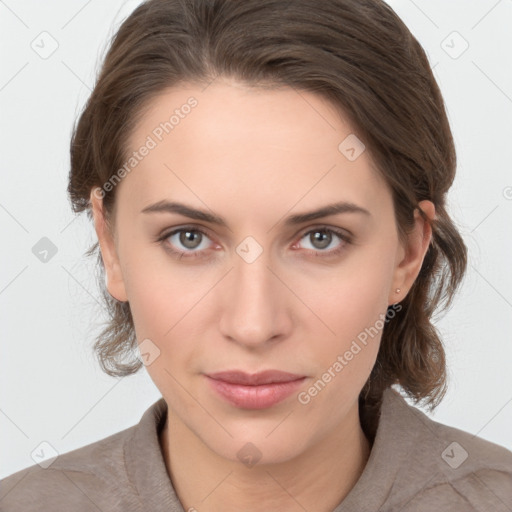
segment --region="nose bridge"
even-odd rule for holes
[[[237,246],[234,258],[234,266],[231,278],[230,290],[222,311],[221,327],[224,335],[240,343],[247,345],[258,345],[282,333],[284,309],[282,302],[283,296],[279,288],[280,284],[268,267],[272,267],[271,250],[266,250],[253,239],[249,237]]]

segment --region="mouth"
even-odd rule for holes
[[[244,409],[263,409],[268,408],[282,401],[298,390],[307,377],[277,370],[268,370],[254,374],[250,374],[237,370],[205,375],[212,389],[222,398],[236,407]]]
[[[305,377],[305,376],[277,370],[267,370],[252,374],[239,370],[229,370],[231,371],[226,371],[207,374],[207,376],[213,379],[220,380],[231,384],[250,385],[259,385],[281,383],[294,381]]]

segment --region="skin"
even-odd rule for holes
[[[132,150],[139,148],[156,126],[194,95],[199,104],[118,184],[114,235],[106,229],[101,200],[91,190],[91,203],[110,293],[120,301],[129,301],[139,343],[148,338],[161,352],[146,368],[168,405],[169,413],[159,440],[168,472],[184,509],[225,512],[243,510],[332,511],[356,484],[372,448],[359,422],[358,396],[377,358],[381,331],[307,404],[300,404],[296,394],[264,410],[243,410],[228,403],[212,391],[204,374],[235,368],[252,374],[264,369],[278,369],[307,376],[299,391],[308,390],[351,344],[358,334],[375,324],[386,309],[406,296],[419,272],[431,239],[431,228],[415,210],[416,227],[405,245],[399,244],[391,193],[365,150],[355,161],[349,161],[337,147],[353,130],[331,104],[312,93],[286,88],[262,91],[220,77],[206,89],[193,83],[170,89],[154,98],[129,140]],[[143,208],[164,199],[178,201],[224,217],[229,227],[222,227],[173,213],[140,213]],[[289,215],[306,212],[343,199],[368,209],[371,216],[346,212],[286,228],[284,221]],[[264,251],[250,264],[235,251],[248,235],[254,238]],[[208,236],[185,238],[178,233],[160,243],[154,240],[174,228],[190,226],[205,230]],[[249,468],[236,453],[250,441],[262,454],[257,464]],[[334,235],[322,243],[313,229],[338,229],[353,234],[351,244]],[[196,259],[171,255],[164,246],[200,254]],[[432,220],[435,215],[434,204],[424,200],[418,205]],[[339,255],[326,256],[326,252],[341,247]]]

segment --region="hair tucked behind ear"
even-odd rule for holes
[[[359,399],[369,408],[378,408],[384,389],[397,382],[416,401],[423,399],[434,408],[447,390],[445,355],[439,333],[432,323],[433,313],[449,307],[466,269],[467,250],[461,236],[446,210],[446,195],[455,177],[456,159],[454,145],[442,97],[423,49],[404,24],[387,4],[379,0],[150,0],[140,5],[124,22],[112,41],[93,91],[75,127],[71,143],[71,166],[68,189],[74,212],[86,211],[92,221],[89,198],[92,187],[102,187],[123,166],[128,149],[126,143],[147,103],[163,90],[184,82],[206,84],[221,75],[255,86],[287,86],[316,93],[332,102],[362,140],[392,193],[397,227],[402,241],[413,225],[413,212],[422,199],[433,201],[437,218],[431,222],[433,237],[420,273],[392,320],[385,325],[376,363]],[[110,318],[94,347],[104,370],[111,375],[127,375],[138,370],[142,364],[132,357],[136,342],[129,304],[115,302],[104,288],[102,261],[98,254],[99,279]],[[104,194],[105,215],[111,220],[115,203],[115,187]],[[99,247],[97,243],[87,252],[91,256]]]

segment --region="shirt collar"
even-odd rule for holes
[[[159,440],[159,434],[164,426],[167,412],[167,405],[163,397],[146,410],[132,434],[125,442],[124,451],[126,472],[139,497],[144,510],[175,512],[182,512],[183,508],[176,494],[168,475]]]
[[[414,423],[413,417],[420,421],[421,413],[407,403],[395,389],[389,387],[384,391],[377,429],[368,461],[359,479],[344,500],[333,512],[345,512],[356,509],[360,512],[376,510],[375,506],[384,503],[390,492],[402,463],[415,446],[414,442],[420,428],[410,428]],[[125,443],[124,450],[126,472],[144,507],[153,511],[183,512],[184,510],[175,492],[167,471],[159,440],[159,435],[165,423],[167,411],[167,405],[163,397],[146,410],[139,423]],[[371,489],[371,495],[367,492]]]

